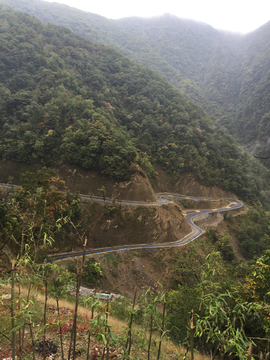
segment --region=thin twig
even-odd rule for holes
[[[0,331],[0,334],[5,337],[5,338],[11,342],[13,341],[3,333]]]
[[[14,307],[15,303],[14,294],[14,280],[15,282],[14,276],[15,260],[12,260],[12,275],[11,294],[11,317],[12,335],[12,359],[15,360],[16,347],[15,336],[15,326]]]

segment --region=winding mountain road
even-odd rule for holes
[[[217,209],[191,210],[182,211],[191,228],[191,232],[181,239],[174,242],[170,242],[159,244],[149,244],[127,245],[91,249],[91,251],[86,251],[86,255],[106,253],[111,252],[125,250],[151,249],[156,248],[173,247],[185,245],[199,237],[203,232],[203,230],[193,222],[193,218],[202,214],[222,212],[241,208],[244,204],[240,201],[235,199],[227,198],[228,204],[226,207]],[[189,197],[182,195],[167,193],[157,193],[158,202],[142,202],[119,200],[115,200],[115,203],[120,203],[129,206],[160,206],[172,202],[171,198],[180,199],[186,199],[198,201],[199,200],[206,200],[211,201],[220,199],[214,199],[194,197]],[[78,257],[82,256],[83,251],[76,251],[78,252],[55,254],[49,256],[55,261]],[[81,195],[82,198],[98,201],[104,201],[102,198],[90,196]],[[112,202],[113,200],[105,198],[105,202]]]
[[[182,211],[191,228],[191,232],[181,239],[174,242],[170,242],[158,244],[147,244],[129,245],[125,245],[92,249],[90,251],[86,251],[86,255],[105,253],[124,250],[147,249],[170,247],[173,247],[185,245],[199,237],[204,231],[192,221],[197,216],[204,214],[221,212],[239,209],[243,206],[242,202],[236,199],[228,198],[228,205],[222,208],[197,210],[190,210]],[[158,202],[143,202],[120,200],[104,199],[100,197],[94,196],[81,195],[81,198],[87,200],[92,200],[100,202],[106,202],[108,203],[113,202],[128,206],[161,206],[172,202],[172,199],[185,199],[198,201],[199,200],[205,200],[209,201],[220,200],[220,199],[193,197],[169,193],[157,193]],[[54,254],[49,255],[54,261],[58,261],[82,256],[84,251],[79,251]],[[7,188],[17,187],[16,185],[12,185],[0,183],[0,186]]]

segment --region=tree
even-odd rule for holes
[[[105,205],[106,195],[106,190],[103,184],[102,186],[99,190],[98,188],[98,194],[102,197],[104,201],[104,205]]]
[[[31,253],[36,261],[38,254],[42,257],[42,248],[45,240],[47,241],[58,232],[62,225],[68,226],[64,222],[64,218],[72,218],[72,210],[74,210],[76,220],[80,214],[78,207],[78,197],[66,193],[65,182],[60,179],[55,171],[44,167],[35,174],[27,172],[21,176],[22,183],[22,187],[13,188],[9,194],[7,206],[9,213],[13,215],[8,218],[4,216],[2,226],[5,230],[6,235],[14,245],[24,250],[24,243],[29,244]]]
[[[270,250],[266,250],[261,257],[257,258],[251,266],[251,269],[246,279],[245,291],[253,301],[260,302],[265,302],[270,305]]]
[[[56,300],[57,305],[57,309],[58,319],[56,323],[60,333],[60,340],[61,348],[62,360],[64,360],[63,342],[62,333],[62,325],[60,315],[59,299],[67,296],[68,291],[75,283],[75,277],[63,267],[61,267],[56,264],[51,264],[49,270],[50,270],[50,274],[48,287],[48,291],[51,296]]]
[[[245,324],[249,315],[256,315],[261,306],[252,302],[242,301],[241,296],[238,290],[228,290],[224,293],[219,291],[221,287],[219,283],[215,282],[215,277],[216,269],[218,269],[217,256],[220,257],[219,253],[208,255],[208,262],[202,272],[202,281],[198,286],[198,290],[201,294],[201,304],[200,309],[196,313],[195,337],[203,338],[206,343],[208,343],[212,354],[212,360],[219,354],[222,356],[232,353],[236,355],[241,360],[245,360],[247,355],[250,341],[247,337],[245,331]]]

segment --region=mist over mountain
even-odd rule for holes
[[[118,50],[125,56],[147,67],[163,76],[173,85],[178,88],[183,90],[187,95],[208,112],[217,116],[221,116],[224,111],[217,102],[206,98],[200,86],[191,77],[185,76],[194,73],[194,79],[201,77],[200,67],[206,67],[205,58],[198,69],[194,70],[189,65],[192,58],[193,66],[198,66],[197,54],[182,53],[181,58],[186,61],[181,68],[174,66],[181,63],[177,60],[168,62],[162,51],[160,53],[149,44],[144,38],[132,34],[130,29],[125,29],[121,20],[111,20],[98,15],[89,13],[60,4],[36,0],[32,1],[28,0],[4,0],[4,2],[17,10],[25,11],[37,17],[42,21],[46,23],[50,22],[68,27],[77,34],[90,39],[91,41],[112,47]],[[198,29],[191,35],[187,35],[186,41],[192,40],[192,45],[187,47],[196,51],[196,46],[200,43],[200,39],[196,39],[196,33],[205,27],[205,37],[209,32],[214,34],[214,39],[210,47],[212,49],[214,43],[218,45],[219,37],[219,33],[210,26],[205,24],[198,24],[193,21],[180,19],[173,17],[175,23],[180,23],[186,34],[190,33],[188,29],[194,25]],[[171,15],[166,15],[163,22],[170,24],[171,20]],[[179,46],[168,39],[165,40],[174,47]],[[144,21],[142,19],[132,18],[135,22],[140,21]],[[161,17],[153,20],[154,23],[160,21]],[[164,35],[166,38],[165,30],[163,28]],[[123,19],[124,24],[127,19]],[[209,55],[205,53],[204,57]]]
[[[75,164],[89,170],[97,170],[106,175],[121,180],[129,178],[139,164],[149,176],[154,176],[153,165],[158,164],[175,177],[184,172],[193,172],[197,179],[206,185],[218,185],[245,198],[257,197],[267,189],[267,172],[254,161],[250,160],[246,154],[238,147],[234,139],[201,109],[159,75],[122,56],[119,52],[79,37],[66,28],[51,24],[45,25],[27,14],[14,11],[5,5],[1,5],[1,43],[0,82],[1,100],[1,137],[0,152],[1,158],[28,163],[38,162],[48,166],[54,166],[61,163]]]
[[[79,349],[82,357],[105,353],[104,343],[98,340],[107,338],[106,354],[140,358],[145,355],[166,359],[189,351],[192,357],[195,343],[199,358],[245,359],[251,351],[250,339],[254,340],[253,356],[268,352],[267,345],[261,342],[269,335],[270,223],[270,170],[251,155],[250,150],[266,157],[270,142],[269,53],[270,23],[246,36],[217,31],[210,26],[168,15],[152,19],[135,18],[112,20],[57,4],[51,4],[38,0],[6,0],[0,3],[0,173],[1,191],[0,214],[0,283],[6,284],[12,275],[11,287],[1,287],[1,295],[11,291],[11,298],[2,295],[1,310],[1,357],[10,358],[25,351],[27,358],[35,355],[37,338],[41,327],[48,328],[47,339],[64,329],[65,341],[59,340],[67,356],[68,348]],[[107,301],[107,310],[93,298],[88,303],[88,317],[85,309],[82,323],[77,315],[78,295],[67,312],[67,302],[58,304],[61,293],[66,300],[69,279],[73,279],[77,268],[77,291],[82,285],[111,293],[127,294],[133,302],[121,296],[120,303]],[[121,321],[129,317],[129,351],[125,337],[112,329],[108,332],[102,319],[105,310],[118,316]],[[28,299],[31,289],[45,290],[44,311],[38,301],[29,304],[23,289],[26,285]],[[47,295],[57,300],[59,327],[54,326],[55,315],[47,305]],[[87,348],[84,335],[89,326],[95,330]],[[157,328],[161,330],[158,350],[152,336]],[[189,344],[187,333],[193,318],[195,326]],[[168,203],[156,202],[162,193],[167,193]],[[160,346],[167,341],[166,334],[182,348],[174,348],[172,342]],[[65,260],[63,269],[57,268],[54,260]],[[26,324],[31,328],[27,336],[21,338]],[[11,318],[5,312],[10,302]],[[193,219],[203,231],[194,228]],[[136,329],[131,329],[133,314]],[[76,319],[71,329],[70,316]],[[92,256],[84,265],[85,255]],[[15,292],[15,278],[20,292]],[[164,286],[164,292],[159,292],[159,285]],[[20,309],[15,314],[17,299]],[[158,315],[163,304],[163,316]],[[31,327],[33,317],[37,326]]]
[[[144,19],[135,17],[116,20],[110,20],[98,15],[89,13],[56,3],[49,3],[39,0],[3,0],[15,9],[25,11],[36,16],[43,22],[51,22],[68,27],[78,35],[88,38],[94,42],[110,46],[118,50],[125,56],[147,67],[163,76],[174,86],[182,90],[192,99],[205,110],[212,115],[235,136],[250,150],[257,153],[268,151],[270,133],[267,125],[269,116],[269,82],[270,22],[255,31],[246,35],[236,34],[217,30],[209,25],[191,20],[181,19],[169,14],[159,17]]]

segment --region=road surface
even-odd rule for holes
[[[159,244],[149,244],[127,245],[118,246],[101,248],[91,249],[91,251],[86,251],[86,255],[95,254],[107,253],[111,252],[127,250],[150,249],[181,246],[185,245],[199,237],[204,231],[192,221],[197,216],[203,214],[221,212],[233,210],[241,208],[243,205],[241,201],[234,199],[228,198],[228,205],[223,208],[215,209],[195,210],[191,210],[181,211],[190,225],[191,229],[190,233],[181,239],[174,242],[170,242]],[[219,200],[217,199],[209,199],[194,197],[189,197],[182,195],[163,193],[157,194],[158,200],[159,201],[150,203],[146,202],[141,202],[129,201],[121,200],[115,201],[115,203],[120,203],[124,205],[131,206],[160,206],[164,204],[172,202],[171,198],[181,199],[200,200]],[[56,261],[78,257],[81,257],[83,252],[81,251],[76,251],[78,252],[55,254],[49,256],[55,261]],[[87,198],[98,201],[104,201],[104,200],[97,197],[81,196]],[[107,199],[105,201],[111,202],[113,200]]]
[[[191,228],[191,232],[183,238],[176,241],[159,244],[148,244],[128,245],[91,249],[91,251],[86,251],[86,255],[94,254],[107,253],[116,251],[144,249],[149,249],[181,246],[185,245],[199,237],[204,231],[192,221],[194,218],[202,214],[222,212],[238,209],[242,207],[243,203],[237,199],[227,198],[228,205],[222,208],[198,210],[190,210],[182,211]],[[172,199],[185,199],[198,201],[199,200],[219,200],[219,199],[191,197],[177,194],[167,193],[157,193],[158,202],[143,202],[120,200],[104,199],[100,197],[94,196],[81,195],[81,199],[87,199],[99,202],[113,202],[128,206],[161,206],[172,202]],[[83,252],[81,249],[81,251],[53,254],[48,256],[55,261],[58,261],[82,256]],[[8,188],[17,187],[16,185],[12,185],[0,183],[0,186]]]

